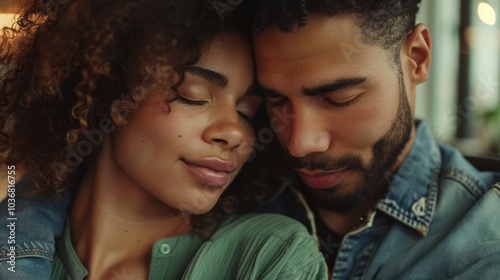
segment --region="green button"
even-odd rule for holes
[[[160,247],[160,251],[161,253],[166,255],[170,253],[171,251],[171,247],[167,244],[162,244]]]

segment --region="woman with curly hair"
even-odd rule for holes
[[[245,25],[233,19],[241,16],[237,10],[224,13],[210,8],[210,2],[196,1],[135,0],[77,0],[66,3],[59,1],[26,1],[17,24],[11,28],[4,28],[1,46],[0,118],[2,163],[14,170],[23,167],[29,180],[19,184],[3,203],[2,212],[15,211],[14,242],[2,231],[0,259],[0,275],[2,279],[236,279],[326,279],[326,267],[316,245],[302,225],[286,217],[268,214],[239,215],[232,213],[235,204],[242,204],[259,192],[244,193],[245,177],[231,185],[232,194],[221,197],[251,155],[254,143],[252,120],[260,106],[261,98],[252,93],[253,62]],[[67,201],[71,201],[65,227],[54,248],[53,234],[43,227],[43,221],[57,223],[55,212],[60,212]],[[17,209],[7,208],[17,197]],[[25,199],[25,190],[33,197]]]

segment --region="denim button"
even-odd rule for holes
[[[160,247],[160,252],[163,254],[168,255],[171,251],[171,247],[167,244],[162,244]]]

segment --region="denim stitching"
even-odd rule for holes
[[[444,172],[442,178],[449,179],[459,183],[463,186],[478,200],[484,193],[485,187],[481,184],[479,180],[471,176],[464,170],[454,167]]]

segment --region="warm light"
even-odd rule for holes
[[[491,5],[487,3],[483,2],[480,2],[478,6],[477,12],[479,17],[485,24],[490,25],[494,25],[496,22],[496,16],[495,11]]]
[[[15,18],[16,14],[12,13],[0,13],[0,29],[3,27],[7,26],[9,27],[14,23],[16,19]]]

